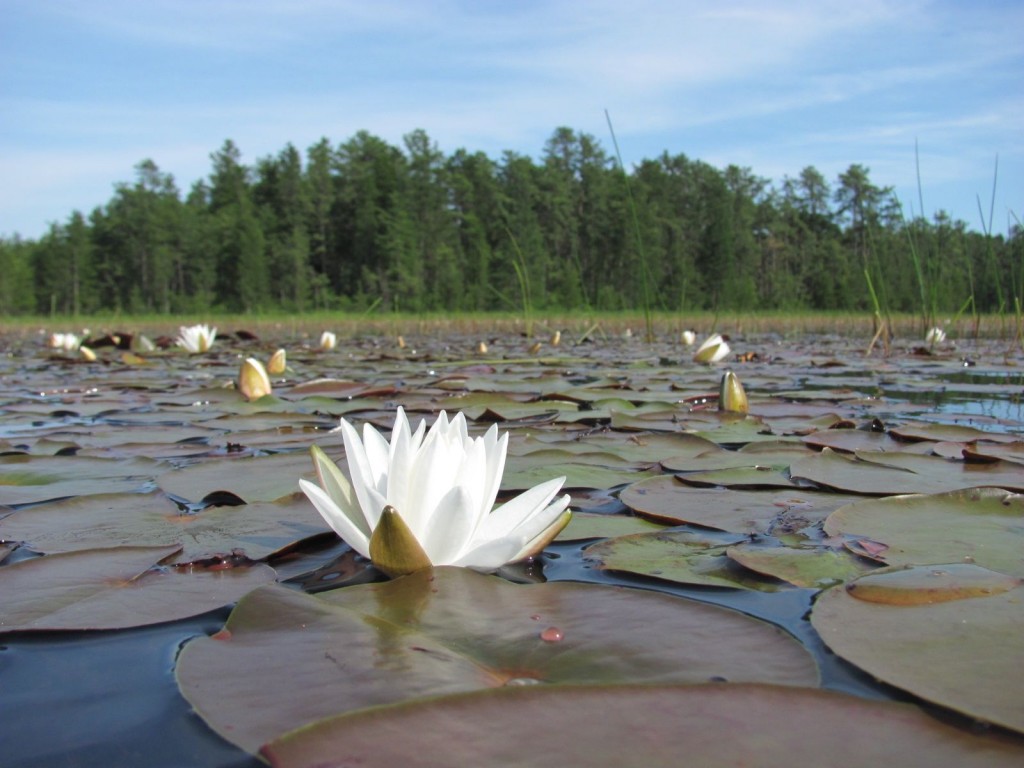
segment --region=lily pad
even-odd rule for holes
[[[216,491],[230,491],[247,502],[262,501],[272,501],[297,492],[299,478],[315,479],[316,474],[308,452],[299,451],[249,458],[224,458],[214,459],[162,474],[157,479],[158,485],[167,492],[188,499],[202,498]],[[332,458],[336,458],[336,451],[325,449]]]
[[[790,468],[791,478],[810,481],[826,487],[867,495],[891,495],[911,493],[934,493],[986,485],[1004,485],[1013,489],[1024,488],[1024,474],[1017,465],[1007,462],[979,464],[953,461],[940,457],[887,452],[881,453],[862,452],[850,457],[826,448],[819,454],[794,461]]]
[[[664,524],[673,525],[688,523],[737,533],[766,532],[778,521],[789,518],[790,527],[799,528],[823,520],[829,513],[848,502],[848,497],[806,489],[753,491],[716,488],[700,488],[689,486],[675,475],[663,475],[630,485],[620,493],[620,500],[639,515]]]
[[[183,695],[212,729],[249,752],[293,729],[342,712],[429,696],[534,683],[567,684],[697,682],[719,679],[815,686],[818,672],[810,655],[784,631],[726,609],[644,591],[564,582],[518,585],[466,569],[441,568],[418,572],[393,581],[338,589],[314,597],[276,586],[258,589],[241,599],[221,633],[189,642],[180,654],[176,674]],[[287,663],[267,663],[267,659],[287,659]]]
[[[971,563],[1014,576],[1024,577],[1024,496],[995,488],[979,488],[932,495],[913,495],[856,502],[834,511],[825,522],[826,534],[869,539],[888,548],[879,551],[878,558],[889,565]]]
[[[572,541],[599,538],[609,538],[617,536],[661,530],[665,527],[639,517],[624,515],[599,514],[582,512],[574,512],[568,526],[559,533],[555,541]]]
[[[32,550],[48,554],[120,546],[176,546],[182,549],[173,559],[177,562],[188,562],[219,555],[240,554],[254,560],[265,558],[299,540],[326,532],[329,528],[304,495],[294,494],[278,501],[230,506],[209,506],[197,513],[185,514],[161,491],[145,494],[103,494],[67,499],[24,509],[0,521],[0,540],[24,542]]]
[[[746,568],[787,582],[799,587],[812,588],[824,588],[855,578],[869,571],[874,567],[845,550],[837,550],[826,547],[766,547],[741,544],[727,549],[727,555]]]
[[[1004,768],[1024,761],[1024,746],[1018,741],[995,735],[975,735],[947,726],[910,705],[869,701],[833,692],[755,684],[703,685],[519,687],[451,695],[342,715],[296,730],[265,746],[262,752],[275,768],[356,765],[366,768],[425,768],[442,764],[454,768],[515,765],[519,768],[562,768],[566,766],[672,768],[681,766],[784,768],[807,765],[840,765],[856,768],[889,765],[918,768],[952,765],[974,768]]]
[[[761,579],[729,558],[727,548],[741,540],[707,536],[686,531],[667,530],[667,531],[621,536],[589,546],[584,551],[585,558],[598,562],[600,568],[652,577],[692,585],[775,591],[778,587],[772,582]]]
[[[1022,579],[993,571],[971,564],[959,563],[939,566],[907,566],[884,569],[847,586],[848,592],[858,599],[891,605],[916,605],[989,596],[1014,589],[1022,584]]]
[[[158,462],[140,458],[116,460],[71,456],[34,456],[15,454],[0,456],[0,504],[20,505],[77,495],[108,493],[114,490],[132,491],[141,489],[151,481],[161,466]]]
[[[1019,683],[1024,658],[1024,586],[985,596],[945,601],[895,605],[856,598],[857,581],[825,591],[817,600],[810,621],[828,646],[840,656],[887,683],[975,718],[1024,732],[1024,702]],[[862,578],[878,581],[878,574]]]
[[[274,581],[276,576],[272,568],[261,564],[226,569],[160,568],[155,567],[174,555],[178,546],[164,547],[125,547],[58,554],[26,560],[0,568],[0,631],[118,629],[172,621],[200,614],[231,603],[254,588]]]

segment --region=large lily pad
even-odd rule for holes
[[[848,497],[806,489],[752,491],[718,488],[701,488],[690,486],[674,475],[663,475],[635,483],[621,491],[620,500],[639,515],[661,523],[675,525],[687,523],[738,533],[766,532],[778,521],[788,519],[789,527],[799,527],[823,520],[829,513],[848,502]]]
[[[213,729],[249,752],[292,729],[338,713],[428,696],[529,683],[705,682],[714,679],[815,685],[818,673],[809,654],[781,630],[729,610],[648,592],[570,583],[516,585],[466,569],[444,568],[422,571],[394,581],[335,590],[316,597],[277,587],[260,588],[240,600],[221,634],[189,642],[178,661],[177,676],[182,693]]]
[[[78,495],[108,493],[114,490],[132,491],[141,489],[151,482],[161,466],[157,462],[141,458],[118,460],[70,456],[34,456],[14,454],[0,457],[0,504],[19,505]]]
[[[231,603],[254,588],[275,581],[274,570],[262,564],[224,569],[156,568],[179,549],[171,547],[126,547],[75,552],[30,559],[0,568],[0,631],[118,629],[176,620],[196,615]]]
[[[853,539],[864,537],[885,547],[876,557],[891,565],[916,564],[973,563],[1011,575],[1024,577],[1024,496],[995,488],[978,488],[933,495],[913,495],[856,502],[834,511],[825,522],[825,531],[831,535],[844,535]]]
[[[1018,741],[993,735],[974,735],[940,723],[911,705],[868,701],[832,692],[751,684],[724,685],[597,686],[506,688],[448,696],[358,712],[325,720],[285,735],[262,750],[275,768],[356,765],[366,768],[426,768],[443,764],[451,768],[515,765],[519,768],[562,768],[581,764],[593,768],[675,768],[679,766],[785,768],[809,765],[866,768],[887,765],[915,768],[955,765],[964,768],[1004,768],[1024,761],[1024,746]]]
[[[187,499],[200,499],[216,491],[228,491],[248,502],[275,500],[297,492],[299,478],[315,479],[316,474],[307,451],[301,451],[249,458],[222,458],[208,461],[162,474],[156,480],[163,490]],[[325,447],[333,459],[336,452]]]
[[[1024,732],[1024,700],[1019,683],[1024,658],[1024,586],[961,599],[894,604],[856,597],[857,580],[844,587],[834,587],[821,595],[813,608],[811,622],[828,645],[839,655],[883,681],[970,716]],[[920,589],[928,590],[926,573]],[[877,579],[877,575],[868,575],[865,580]]]
[[[892,495],[910,493],[935,493],[985,485],[997,485],[1015,489],[1024,489],[1024,475],[1019,466],[1008,462],[976,463],[958,462],[940,457],[901,453],[863,452],[850,457],[826,448],[819,454],[794,461],[790,468],[791,478],[805,480],[847,492],[869,495]]]

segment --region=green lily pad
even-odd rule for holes
[[[825,532],[831,535],[864,538],[888,547],[878,553],[877,558],[890,565],[972,563],[1014,576],[1024,577],[1024,496],[995,488],[978,488],[933,495],[914,495],[856,502],[834,511],[825,522]]]
[[[158,485],[166,492],[188,499],[200,499],[216,491],[230,491],[247,502],[272,501],[297,492],[299,477],[315,481],[316,474],[307,451],[298,451],[251,458],[224,458],[214,459],[162,474],[157,479]],[[336,458],[337,446],[328,446],[324,448],[332,458]]]
[[[102,494],[73,498],[27,508],[0,520],[0,540],[23,542],[34,551],[49,554],[121,546],[177,546],[181,551],[173,558],[177,562],[188,562],[219,555],[242,554],[254,560],[264,558],[300,540],[326,532],[330,529],[303,494],[294,494],[274,502],[259,502],[234,506],[210,506],[197,513],[185,514],[162,491],[146,494]]]
[[[691,533],[687,531],[669,530],[665,531],[621,536],[591,545],[584,550],[584,556],[603,569],[624,572],[692,585],[775,591],[779,587],[772,582],[759,578],[730,559],[727,554],[728,548],[742,540]]]
[[[577,488],[604,489],[633,482],[660,474],[660,469],[635,466],[610,454],[569,454],[553,449],[508,457],[500,487],[504,491],[526,490],[560,475],[567,477],[563,487],[567,489]]]
[[[742,466],[725,469],[691,472],[679,475],[679,480],[687,484],[702,487],[723,487],[733,489],[758,489],[795,488],[799,487],[787,475],[769,466]]]
[[[232,603],[254,588],[275,581],[276,575],[272,568],[261,564],[217,570],[194,568],[157,568],[158,564],[173,556],[179,547],[125,547],[65,553],[26,560],[0,568],[0,631],[120,629],[177,620],[199,614]]]
[[[662,475],[630,485],[619,494],[620,500],[637,514],[657,522],[672,525],[687,523],[738,533],[764,532],[783,519],[789,528],[797,529],[824,519],[829,513],[848,502],[848,497],[805,489],[755,491],[692,487],[683,482],[677,475]]]
[[[114,460],[73,456],[32,456],[20,454],[0,456],[0,505],[19,505],[78,495],[108,493],[114,490],[127,491],[139,490],[149,483],[162,466],[157,462],[141,458]]]
[[[769,547],[741,544],[727,548],[727,555],[746,568],[800,587],[811,588],[824,588],[855,578],[875,567],[844,550],[836,550],[825,547]]]
[[[636,516],[600,514],[580,512],[574,512],[567,527],[562,530],[556,538],[556,541],[572,541],[599,538],[609,538],[617,536],[661,530],[663,526]]]
[[[950,765],[978,768],[1002,768],[1024,762],[1024,746],[1018,741],[992,734],[977,736],[944,724],[910,705],[870,701],[827,691],[752,684],[705,685],[513,687],[446,696],[337,716],[292,732],[263,747],[262,753],[275,768],[356,765],[366,768],[431,768],[440,764],[454,768],[515,765],[519,768],[562,768],[579,764],[596,768],[675,768],[679,766],[784,768],[815,765],[841,765],[853,768],[888,765],[922,768]]]
[[[518,585],[466,569],[442,568],[418,572],[392,581],[344,588],[312,596],[275,586],[258,589],[240,600],[222,632],[187,643],[179,658],[176,674],[183,695],[211,728],[249,752],[293,729],[341,712],[442,694],[538,683],[568,684],[698,682],[721,678],[736,682],[773,682],[788,685],[816,685],[818,674],[811,656],[787,634],[772,626],[722,608],[644,591],[571,583]],[[268,659],[286,659],[288,663],[268,663]]]
[[[845,586],[829,589],[818,598],[811,615],[812,624],[833,651],[880,680],[968,716],[1024,732],[1024,701],[1019,682],[1024,660],[1024,586],[991,595],[947,601],[895,605],[856,598],[857,580]],[[877,581],[881,576],[873,574],[862,578]]]
[[[1015,490],[1024,490],[1024,474],[1017,465],[1008,462],[980,463],[955,462],[941,457],[887,452],[863,452],[849,457],[826,448],[819,454],[794,461],[790,468],[791,478],[805,480],[847,492],[868,495],[891,495],[911,493],[934,493],[987,485],[1005,486]]]

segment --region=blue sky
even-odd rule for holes
[[[925,214],[943,210],[979,229],[978,195],[987,215],[998,154],[994,230],[1005,233],[1013,215],[1024,217],[1024,2],[893,0],[692,1],[688,0],[549,0],[456,1],[390,0],[1,0],[0,38],[0,234],[38,238],[51,222],[64,222],[75,208],[87,213],[110,199],[115,183],[133,181],[135,164],[150,157],[185,190],[210,172],[210,154],[231,138],[248,164],[291,143],[303,150],[325,136],[336,146],[362,128],[400,147],[403,135],[422,127],[446,154],[462,147],[497,157],[506,149],[537,157],[558,125],[592,134],[611,152],[604,110],[610,111],[626,165],[669,151],[720,166],[739,164],[776,183],[812,164],[831,182],[852,163],[865,164],[875,185],[894,187],[908,213],[920,213],[914,157],[918,142]]]

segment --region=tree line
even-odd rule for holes
[[[646,159],[627,171],[592,136],[563,127],[555,130],[537,159],[506,150],[499,159],[461,148],[446,157],[422,129],[407,134],[399,148],[363,130],[336,147],[324,138],[302,153],[290,144],[250,166],[230,139],[211,155],[212,172],[185,192],[149,158],[137,164],[135,181],[118,184],[111,199],[88,214],[76,211],[36,240],[0,237],[0,315],[37,314],[248,312],[325,310],[474,311],[544,308],[606,310],[860,309],[916,312],[1011,311],[1024,295],[1024,237],[1018,225],[1005,236],[993,232],[990,219],[979,232],[939,211],[931,220],[907,217],[891,189],[872,184],[868,169],[855,163],[831,182],[812,166],[776,184],[734,164],[722,170],[679,153]]]

